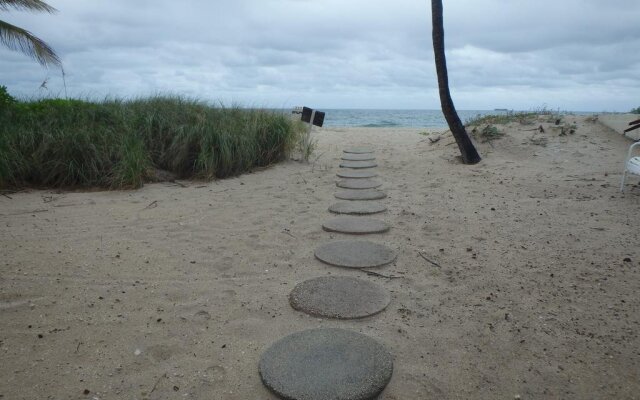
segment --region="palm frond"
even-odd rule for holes
[[[5,11],[9,10],[11,8],[23,11],[44,12],[53,13],[57,11],[54,7],[49,6],[48,4],[43,1],[39,0],[0,0],[0,10]]]
[[[61,62],[58,56],[49,45],[28,31],[0,20],[0,41],[10,49],[19,51],[31,57],[44,66],[54,65],[61,66]]]

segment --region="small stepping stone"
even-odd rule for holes
[[[325,231],[351,234],[365,234],[382,233],[386,232],[390,229],[389,225],[382,221],[364,217],[342,216],[329,220],[323,224],[323,228]]]
[[[377,167],[378,164],[374,161],[343,161],[340,165],[341,168],[348,168],[359,169],[372,168]]]
[[[348,190],[337,192],[334,196],[339,199],[346,200],[373,200],[382,199],[386,197],[386,193],[378,190]]]
[[[393,360],[388,351],[379,343],[366,335],[342,329],[330,328],[319,328],[294,333],[279,340],[264,352],[259,363],[259,371],[263,384],[280,398],[294,400],[368,400],[377,398],[387,385],[393,373]]]
[[[343,170],[339,170],[336,174],[339,178],[359,179],[363,179],[370,178],[378,176],[377,172],[370,170],[355,170],[345,169]]]
[[[338,187],[349,189],[371,189],[376,188],[382,186],[382,183],[375,181],[367,179],[348,179],[335,182]]]
[[[362,241],[348,240],[346,241],[336,241],[327,243],[316,249],[315,256],[321,261],[334,266],[352,268],[362,268],[379,267],[395,261],[396,257],[396,253],[391,249],[386,246],[368,241]]]
[[[341,276],[326,276],[308,280],[297,285],[289,295],[290,304],[295,309],[311,315],[329,318],[344,319],[353,319],[367,317],[379,313],[387,307],[391,300],[390,294],[381,286],[371,282],[357,278]]]
[[[374,150],[370,148],[364,147],[350,147],[352,148],[347,148],[343,150],[344,153],[359,154],[374,153]]]
[[[357,154],[345,153],[341,158],[342,160],[353,161],[362,161],[375,160],[375,156],[371,153],[361,154]]]
[[[333,213],[339,214],[360,215],[374,214],[383,212],[387,210],[386,206],[380,203],[371,201],[349,201],[345,202],[339,202],[334,204],[330,206],[328,210]]]

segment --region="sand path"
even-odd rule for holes
[[[319,132],[318,159],[309,165],[288,162],[263,171],[212,183],[152,184],[131,192],[58,193],[50,191],[30,191],[0,198],[0,355],[0,393],[6,398],[85,398],[84,390],[101,399],[140,398],[247,399],[274,399],[261,383],[256,366],[263,349],[289,333],[317,327],[339,327],[363,333],[381,342],[394,355],[395,372],[381,399],[470,398],[635,398],[640,391],[640,319],[639,188],[630,188],[624,196],[616,192],[628,140],[578,118],[578,133],[564,137],[549,132],[547,148],[530,144],[528,126],[513,126],[504,139],[480,147],[485,161],[471,168],[455,162],[456,149],[449,136],[433,144],[412,129],[326,129]],[[329,238],[348,239],[347,235],[323,232],[321,225],[328,218],[327,205],[334,203],[335,175],[344,146],[374,143],[389,210],[377,217],[393,226],[393,232],[384,235],[384,243],[398,252],[398,260],[379,272],[397,279],[374,278],[391,292],[392,302],[384,312],[363,320],[335,321],[315,318],[291,309],[286,298],[296,283],[319,276],[334,274],[363,277],[363,270],[337,270],[314,259],[314,249]],[[419,253],[440,265],[428,263]]]

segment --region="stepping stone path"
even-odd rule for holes
[[[346,200],[375,200],[382,199],[386,197],[386,193],[378,190],[346,190],[335,193],[335,197],[339,199]]]
[[[350,147],[352,148],[347,148],[342,151],[345,153],[357,154],[374,153],[374,150],[370,148],[364,147]]]
[[[346,168],[361,169],[372,168],[377,167],[377,163],[374,161],[343,161],[340,165],[341,168]]]
[[[371,189],[379,187],[383,184],[382,183],[368,179],[346,179],[336,182],[336,184],[338,187],[350,189]]]
[[[383,212],[387,210],[386,206],[380,203],[371,201],[347,201],[345,202],[339,202],[331,205],[328,210],[333,213],[339,214],[360,215],[374,214]]]
[[[259,372],[264,385],[279,397],[289,400],[366,400],[378,398],[390,380],[393,372],[392,357],[382,345],[370,337],[349,330],[324,328],[301,331],[282,338],[264,352],[259,363]],[[364,318],[383,311],[391,301],[390,293],[381,286],[372,282],[354,277],[334,276],[324,276],[298,283],[289,296],[290,305],[295,309],[319,317],[343,319]],[[346,190],[335,193],[335,197],[349,201],[336,203],[329,207],[329,211],[340,214],[361,215],[379,213],[386,210],[386,206],[377,202],[356,200],[373,200],[386,198],[384,191],[372,190],[382,184],[369,179],[378,175],[371,168],[377,167],[373,150],[366,147],[353,147],[345,149],[337,176],[345,179],[335,183]],[[397,260],[395,251],[381,244],[368,241],[330,241],[315,250],[315,258],[329,265],[350,268],[367,268],[383,266]],[[340,216],[322,224],[325,231],[352,234],[370,234],[387,232],[390,228],[384,221],[358,216]]]
[[[388,291],[379,285],[368,281],[352,277],[338,276],[326,276],[307,280],[297,285],[289,295],[290,304],[295,309],[314,316],[341,319],[353,319],[366,317],[379,313],[389,304],[391,299]]]
[[[356,179],[361,179],[372,178],[378,176],[378,174],[371,170],[355,170],[345,169],[337,172],[336,175],[341,178]]]
[[[380,267],[395,261],[396,257],[396,253],[391,249],[384,245],[368,241],[344,240],[346,241],[335,241],[324,244],[317,248],[315,252],[316,258],[330,265],[349,268],[363,268]]]
[[[366,161],[373,160],[375,159],[375,155],[371,153],[359,154],[345,153],[341,158],[342,160],[353,161]]]
[[[378,220],[364,217],[342,216],[329,220],[323,224],[323,228],[325,231],[351,234],[365,234],[382,233],[386,232],[391,228],[385,222]]]
[[[283,399],[308,400],[364,400],[377,398],[390,380],[393,370],[392,357],[381,344],[365,335],[347,330],[331,328],[307,330],[291,334],[273,344],[262,356],[259,363],[259,370],[261,378],[266,387]]]

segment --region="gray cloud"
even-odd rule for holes
[[[417,0],[386,2],[326,0],[237,0],[232,2],[193,0],[179,2],[164,0],[108,1],[50,0],[60,12],[54,16],[19,13],[2,14],[2,18],[28,28],[54,46],[63,59],[69,95],[89,97],[132,96],[169,92],[201,97],[209,100],[280,107],[307,104],[323,107],[378,108],[439,108],[431,43],[429,2]],[[640,55],[635,50],[640,44],[640,4],[635,0],[555,0],[462,0],[445,2],[445,22],[450,78],[455,101],[459,108],[474,109],[501,107],[527,109],[546,106],[577,110],[625,110],[638,105]],[[1,49],[0,54],[0,83],[8,86],[12,92],[27,96],[63,93],[61,75],[54,70],[46,71],[24,56]],[[49,76],[48,92],[38,87]]]

